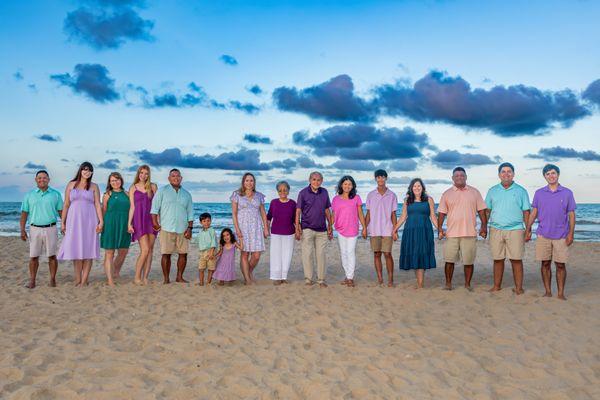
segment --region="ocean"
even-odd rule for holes
[[[576,212],[577,220],[575,232],[575,240],[579,241],[594,242],[600,242],[600,204],[578,204]],[[218,232],[226,227],[232,227],[231,207],[230,203],[194,203],[194,211],[196,216],[196,220],[194,226],[194,233],[198,231],[199,225],[197,218],[202,212],[209,212],[212,216],[212,225]],[[17,202],[0,202],[0,236],[18,236],[20,232],[19,224],[21,203]],[[399,204],[398,211],[399,216],[403,207]]]

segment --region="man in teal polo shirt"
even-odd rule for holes
[[[56,287],[57,260],[56,256],[58,237],[56,225],[57,219],[63,207],[63,201],[60,193],[54,189],[49,187],[50,178],[48,172],[40,169],[35,176],[36,188],[27,193],[22,203],[20,220],[21,238],[24,242],[29,238],[26,229],[26,223],[29,218],[30,259],[29,264],[30,279],[26,287],[32,289],[36,286],[36,278],[39,265],[39,258],[44,252],[48,259],[50,274],[50,286]]]
[[[491,251],[494,262],[494,283],[490,291],[492,292],[501,290],[504,268],[505,258],[509,258],[512,265],[513,275],[515,286],[514,292],[518,295],[524,293],[523,287],[523,263],[525,236],[525,226],[528,220],[530,211],[530,205],[528,193],[523,187],[514,182],[514,168],[511,163],[505,162],[498,167],[498,175],[501,182],[489,189],[485,200],[488,210],[488,218],[490,227],[490,235],[489,239]]]
[[[182,277],[187,263],[187,255],[189,247],[189,241],[192,235],[194,216],[192,197],[188,191],[181,187],[182,177],[179,169],[171,169],[168,179],[169,184],[159,189],[153,199],[151,213],[154,229],[160,232],[159,236],[161,253],[161,265],[165,284],[170,283],[171,254],[178,253],[176,282],[188,282]]]

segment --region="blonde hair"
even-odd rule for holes
[[[255,176],[251,173],[248,172],[244,174],[241,181],[241,186],[239,190],[238,191],[239,195],[244,196],[246,195],[246,190],[244,184],[245,179],[249,176],[251,176],[253,179],[254,183],[253,192],[256,192],[256,180]]]
[[[152,197],[151,178],[151,174],[150,167],[147,165],[141,165],[137,170],[134,180],[133,185],[137,185],[140,181],[139,175],[142,170],[146,170],[148,173],[148,177],[144,185],[144,187],[148,196],[148,197]]]

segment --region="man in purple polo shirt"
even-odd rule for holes
[[[388,275],[388,287],[393,287],[393,272],[394,264],[391,252],[392,250],[393,238],[398,239],[393,234],[393,229],[397,220],[396,211],[398,207],[398,202],[397,197],[392,191],[387,188],[386,184],[388,176],[386,170],[380,169],[374,172],[377,188],[368,194],[366,202],[367,213],[365,218],[369,233],[371,246],[374,254],[374,264],[379,284],[383,284],[382,262],[381,257],[383,253],[386,261],[386,267]]]
[[[309,185],[300,191],[298,197],[295,223],[296,229],[296,239],[301,241],[302,261],[305,277],[305,281],[306,285],[313,285],[313,269],[312,258],[314,253],[317,265],[317,278],[320,287],[327,287],[325,280],[326,265],[325,264],[325,250],[328,239],[331,240],[333,236],[332,229],[333,224],[332,217],[330,210],[331,205],[327,190],[321,187],[323,180],[322,174],[318,172],[312,172],[309,177]]]
[[[566,300],[564,293],[566,278],[566,265],[568,257],[568,248],[573,242],[574,237],[576,204],[572,191],[562,186],[558,182],[560,170],[556,165],[548,164],[543,169],[543,174],[548,184],[536,191],[533,200],[531,213],[526,230],[526,241],[530,241],[532,234],[532,226],[537,217],[538,221],[536,248],[536,259],[541,262],[541,273],[545,290],[544,297],[552,297],[551,284],[551,264],[553,260],[556,266],[556,275],[558,294],[559,299]]]

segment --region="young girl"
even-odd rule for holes
[[[237,248],[241,250],[241,245],[236,240],[236,238],[231,229],[226,228],[221,232],[220,239],[220,244],[221,248],[217,254],[218,259],[215,274],[214,272],[213,279],[218,280],[218,284],[222,286],[225,281],[230,282],[236,280],[235,265],[235,249]]]

